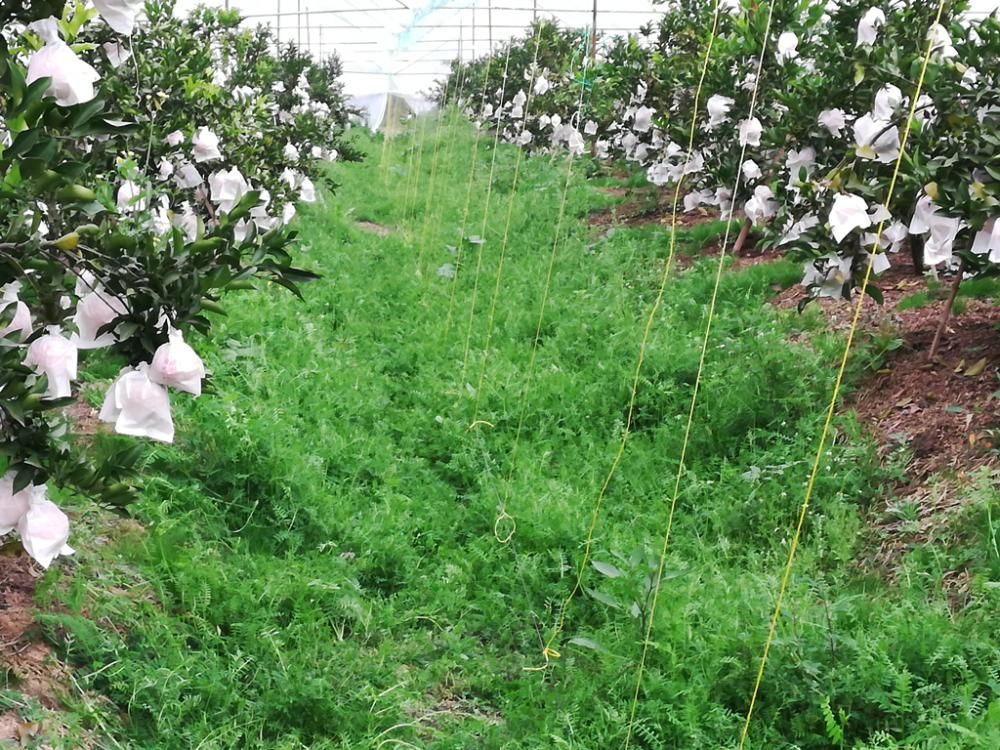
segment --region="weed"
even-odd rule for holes
[[[541,646],[572,583],[596,494],[622,430],[645,315],[653,300],[668,246],[664,227],[612,233],[597,244],[582,217],[603,200],[574,170],[537,353],[532,353],[565,167],[562,159],[528,159],[522,164],[500,297],[491,300],[515,152],[500,147],[493,203],[483,206],[491,149],[481,146],[468,219],[463,223],[472,133],[464,127],[426,135],[419,183],[406,185],[407,137],[388,145],[389,164],[404,166],[399,176],[373,162],[336,166],[339,195],[303,212],[302,240],[323,280],[306,288],[304,303],[275,292],[232,304],[216,343],[196,342],[212,372],[213,396],[176,404],[179,444],[147,451],[152,477],[132,514],[147,531],[103,544],[78,543],[79,556],[44,582],[42,624],[87,689],[105,694],[117,707],[105,719],[126,746],[149,748],[605,748],[620,745],[630,704],[666,507],[693,385],[715,265],[711,256],[675,273],[651,333],[626,454],[606,497],[584,595],[573,601],[552,670],[540,674]],[[798,279],[795,264],[777,262],[724,275],[706,366],[634,732],[642,747],[731,747],[745,713],[842,340],[764,304],[774,284]],[[861,575],[855,568],[861,510],[878,497],[884,476],[871,443],[846,415],[826,455],[750,738],[753,748],[988,747],[999,726],[997,621],[996,490],[981,486],[984,533],[963,562],[981,582],[982,596],[956,615],[936,582],[947,560],[921,557],[898,587]],[[407,194],[425,187],[435,138],[454,140],[454,158],[440,157],[430,212],[407,217]],[[509,544],[498,543],[493,529],[503,498],[517,531]],[[701,247],[719,234],[717,225],[679,234],[684,248]],[[479,417],[490,425],[469,430],[479,369],[485,367]],[[361,218],[400,230],[385,236],[352,230]],[[480,300],[472,311],[473,253],[481,253]],[[464,244],[460,263],[451,250],[485,226],[483,244]],[[487,306],[496,303],[495,330],[485,353]],[[432,272],[446,262],[459,271],[453,279]],[[93,536],[114,539],[93,522]]]

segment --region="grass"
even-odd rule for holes
[[[953,308],[953,312],[958,315],[965,311],[966,299],[996,299],[1000,294],[1000,279],[989,277],[987,278],[964,280],[960,286]],[[928,290],[915,293],[907,296],[900,300],[897,306],[899,310],[912,310],[924,308],[935,304],[947,298],[949,290],[938,282],[928,280]]]
[[[500,147],[483,246],[460,241],[473,135],[462,127],[429,132],[419,159],[410,160],[406,138],[393,144],[383,169],[380,143],[367,143],[368,161],[334,167],[339,193],[302,212],[302,255],[325,279],[306,288],[303,302],[278,291],[233,298],[213,342],[194,342],[211,370],[214,393],[200,399],[174,398],[179,442],[147,452],[147,486],[128,523],[75,499],[78,555],[46,576],[40,589],[41,623],[87,695],[105,695],[113,707],[99,712],[70,703],[88,725],[100,720],[123,746],[149,748],[611,748],[623,742],[648,607],[651,564],[656,561],[716,263],[707,257],[671,279],[650,339],[627,451],[604,501],[584,590],[570,605],[553,668],[540,673],[541,647],[572,584],[595,498],[621,434],[645,314],[656,295],[666,245],[661,227],[631,229],[595,239],[584,218],[602,198],[574,167],[534,371],[527,376],[565,172],[561,156],[525,160],[514,190],[515,150]],[[815,317],[783,314],[765,304],[773,285],[794,283],[797,269],[781,262],[725,273],[637,716],[634,748],[736,747],[842,339],[820,331]],[[954,554],[914,554],[897,585],[859,569],[864,510],[880,496],[881,474],[873,447],[850,415],[842,416],[826,456],[750,736],[750,748],[996,748],[1000,734],[1000,598],[996,524],[970,524],[961,556],[975,595],[957,612],[940,585]],[[491,151],[483,139],[465,235],[479,235]],[[510,198],[512,219],[492,332],[486,328]],[[971,516],[1000,519],[996,490],[978,486]],[[718,236],[718,228],[680,234],[678,252],[693,256]],[[518,530],[509,544],[499,543],[493,532],[503,498]],[[358,229],[358,219],[393,228],[386,238]],[[481,372],[478,418],[493,425],[470,430]],[[476,308],[471,310],[477,253],[482,253]],[[437,274],[446,263],[459,268],[456,282]],[[439,155],[433,191],[429,177],[436,142]],[[808,346],[788,343],[805,332]]]

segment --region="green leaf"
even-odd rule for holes
[[[12,486],[12,492],[16,494],[30,485],[35,477],[36,471],[33,467],[21,463],[14,466],[16,472]]]
[[[4,160],[12,160],[18,158],[36,145],[43,133],[42,129],[38,128],[23,131],[16,136],[12,144],[4,151]]]
[[[289,267],[280,270],[283,277],[295,283],[307,283],[321,279],[321,275],[305,269]]]
[[[872,298],[877,304],[882,305],[884,304],[884,297],[882,291],[876,285],[869,283],[866,287],[866,294]]]
[[[224,225],[232,225],[246,217],[249,213],[260,201],[261,192],[258,190],[252,190],[247,192],[227,215],[224,220]]]
[[[585,587],[585,592],[595,600],[614,609],[621,609],[622,607],[621,603],[614,597],[595,589]]]
[[[87,134],[84,129],[85,125],[100,112],[105,108],[105,100],[101,98],[96,98],[85,103],[79,105],[74,109],[69,122],[70,134],[77,137]]]
[[[588,638],[578,636],[569,639],[568,643],[600,653],[606,654],[610,653],[608,650],[595,640]]]
[[[11,100],[15,108],[19,107],[25,92],[26,87],[26,83],[23,71],[19,64],[8,64],[8,70],[10,77]]]
[[[617,578],[622,576],[623,572],[618,568],[612,564],[599,561],[590,561],[593,568],[603,575],[609,578]]]

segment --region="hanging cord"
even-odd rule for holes
[[[556,624],[548,638],[542,652],[545,663],[543,667],[529,668],[534,671],[543,670],[549,666],[550,659],[561,656],[552,646],[564,629],[566,614],[571,603],[579,592],[591,554],[596,528],[604,498],[624,454],[631,429],[640,378],[652,327],[663,300],[667,283],[671,273],[675,256],[678,207],[686,169],[692,158],[702,91],[718,26],[721,0],[715,0],[713,23],[707,46],[693,105],[691,123],[689,129],[684,168],[674,190],[672,201],[671,227],[668,254],[655,300],[646,318],[630,392],[625,425],[613,461],[596,497],[584,546],[584,553],[579,565],[574,585],[560,608]]]
[[[456,253],[455,272],[452,277],[449,303],[446,320],[445,339],[450,334],[457,289],[457,283],[460,272],[466,242],[465,235],[471,202],[472,192],[484,122],[481,121],[476,129],[466,189],[466,196],[459,233],[458,245]],[[492,63],[492,57],[487,62],[480,102],[479,113],[484,112],[489,81],[489,70]]]
[[[569,152],[566,157],[566,168],[561,195],[560,204],[538,312],[538,317],[526,377],[519,397],[520,409],[509,460],[509,467],[500,504],[499,511],[494,524],[494,536],[499,543],[506,544],[511,542],[516,532],[516,520],[509,514],[507,509],[511,496],[511,488],[518,450],[526,414],[527,397],[533,382],[544,317],[550,293],[553,276],[565,215],[569,187],[573,172],[574,156]],[[581,121],[586,90],[585,76],[581,83],[577,109],[578,115],[577,119]]]
[[[655,581],[631,706],[623,750],[628,750],[631,743],[655,616],[680,490],[690,439],[693,429],[698,397],[703,376],[713,322],[717,306],[720,284],[725,264],[737,198],[742,180],[742,170],[738,169],[733,185],[725,230],[714,278],[713,288],[708,307],[698,364],[670,501],[666,528],[663,537]],[[756,75],[747,120],[753,119],[756,110],[764,61],[770,37],[774,5],[773,1],[769,6],[761,49],[756,68]],[[743,143],[738,163],[742,164],[746,158],[747,146]]]
[[[429,128],[427,116],[422,116],[417,118],[421,124],[418,135],[418,144],[416,148],[416,163],[413,174],[413,179],[410,187],[412,187],[412,198],[408,194],[407,202],[406,217],[415,219],[417,205],[420,189],[422,165],[427,136],[427,132]]]
[[[487,320],[487,330],[478,380],[475,392],[475,403],[473,411],[472,426],[477,424],[482,392],[494,325],[497,306],[513,214],[522,162],[525,148],[519,146],[515,159],[515,165],[508,203],[499,257]],[[534,88],[536,79],[538,54],[541,41],[540,26],[535,30],[536,40],[532,63],[532,76],[522,113],[522,133],[527,126],[534,95]]]
[[[767,662],[776,631],[785,595],[790,581],[798,547],[821,462],[838,403],[845,373],[869,285],[875,253],[880,251],[879,242],[887,220],[883,218],[879,224],[868,260],[852,319],[811,470],[783,574],[750,701],[740,737],[737,750],[744,749]],[[918,101],[921,95],[927,71],[934,47],[933,35],[928,33],[927,47],[914,93],[911,97],[910,110],[900,140],[900,147],[883,207],[888,211],[898,179]],[[944,10],[945,0],[939,0],[935,20],[931,28],[939,24]]]
[[[433,210],[439,157],[440,153],[441,129],[444,113],[439,113],[435,127],[434,146],[429,186],[424,208],[424,222],[421,234],[420,247],[418,253],[416,268],[416,274],[419,279],[422,275],[422,266],[428,240],[428,232],[432,214],[437,214],[437,210]],[[464,67],[458,80],[457,95],[453,111],[450,114],[450,119],[447,124],[447,129],[450,133],[454,126],[457,112],[460,106],[465,83]],[[450,138],[447,151],[450,157],[446,159],[446,163],[450,163],[451,140]]]
[[[445,164],[451,164],[457,138],[454,131],[462,114],[461,105],[461,97],[466,85],[469,81],[467,70],[462,70],[464,77],[461,83],[460,92],[448,127],[449,131],[445,151]],[[459,242],[456,252],[455,272],[452,277],[453,280],[457,274],[461,242]],[[441,215],[441,208],[435,204],[433,219],[438,219]],[[470,166],[470,177],[474,174],[474,164]],[[450,319],[447,324],[450,328]]]
[[[388,115],[388,95],[386,95],[386,110],[383,116],[383,141],[379,166],[384,188],[388,183],[388,134],[385,127],[386,118]]]
[[[473,322],[477,300],[484,244],[480,244],[478,252],[474,278],[473,290],[466,332],[460,381],[464,383],[467,368]],[[487,191],[484,203],[482,223],[480,233],[480,243],[484,243],[489,216],[489,212],[500,132],[499,112],[500,106],[494,113],[496,124],[490,168],[487,184]],[[502,106],[506,87],[509,63],[512,45],[508,44],[503,73],[500,95],[500,105]]]
[[[419,128],[419,120],[414,117],[413,124],[413,131],[408,134],[409,140],[409,150],[407,155],[406,178],[405,183],[401,180],[398,187],[403,189],[403,208],[402,221],[406,220],[408,212],[410,188],[413,180],[413,176],[417,136],[417,132]],[[398,189],[397,191],[397,201],[398,199]]]
[[[383,140],[380,163],[380,168],[382,173],[383,185],[387,187],[388,181],[388,148],[389,136],[388,127],[390,112],[390,96],[388,90],[385,95],[385,108],[382,118]],[[446,94],[447,92],[447,83],[446,85]]]

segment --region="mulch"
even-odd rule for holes
[[[945,303],[943,299],[919,309],[899,310],[901,300],[928,289],[924,278],[916,275],[908,252],[892,256],[893,266],[876,281],[884,296],[884,305],[865,299],[858,334],[894,338],[898,346],[886,355],[880,369],[867,376],[844,405],[854,411],[876,440],[881,457],[887,462],[907,456],[902,478],[866,511],[866,538],[857,565],[892,581],[899,576],[902,561],[913,548],[953,541],[954,519],[962,513],[970,495],[965,489],[973,472],[988,471],[994,482],[1000,480],[995,442],[1000,434],[1000,406],[998,372],[1000,361],[1000,311],[993,300],[963,299],[965,310],[951,317],[934,361],[929,360],[929,350]],[[955,612],[965,605],[970,598],[970,572],[963,567],[946,573],[941,584]],[[847,330],[854,311],[854,303],[825,299],[810,303],[821,307],[831,329]],[[773,304],[793,310],[806,292],[798,285],[779,294]],[[944,297],[952,279],[944,279]]]
[[[673,191],[644,186],[635,188],[607,187],[597,189],[608,196],[627,199],[621,203],[591,213],[587,220],[590,226],[599,228],[613,226],[635,227],[655,224],[667,226],[671,223]],[[703,208],[690,212],[678,211],[677,222],[678,227],[688,227],[720,219],[718,211],[710,211]]]
[[[8,536],[8,541],[0,550],[0,660],[6,673],[6,682],[24,694],[34,697],[46,708],[55,708],[58,704],[58,696],[68,671],[51,658],[49,648],[37,638],[33,616],[36,578],[42,574],[27,555],[21,550],[18,542],[10,541]]]
[[[982,300],[970,300],[966,311],[951,320],[934,362],[928,360],[928,354],[943,302],[932,307],[901,313],[898,330],[903,344],[889,359],[886,366],[864,384],[852,404],[863,421],[872,426],[883,447],[903,445],[913,455],[906,474],[911,481],[918,482],[937,472],[969,470],[993,461],[991,430],[1000,427],[1000,401],[992,395],[998,391],[997,366],[1000,361],[1000,337],[996,304]]]
[[[387,237],[392,233],[392,229],[376,223],[364,220],[355,222],[356,227],[361,230],[382,237]]]
[[[907,483],[920,483],[931,475],[945,471],[968,471],[993,462],[991,431],[1000,427],[1000,400],[992,396],[1000,387],[996,372],[1000,359],[1000,315],[994,301],[968,298],[964,312],[951,318],[934,362],[928,360],[928,352],[945,302],[939,301],[919,309],[899,310],[899,301],[928,288],[925,280],[915,274],[908,252],[892,256],[894,265],[876,281],[885,298],[882,306],[866,298],[858,328],[862,335],[876,333],[897,338],[898,347],[888,354],[882,368],[862,382],[847,404],[873,432],[883,454],[904,448],[913,456],[906,469]],[[850,326],[855,303],[824,298],[810,303],[821,307],[831,328],[845,330]],[[781,293],[773,301],[778,307],[794,309],[805,295],[805,289],[797,285]]]

